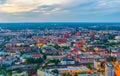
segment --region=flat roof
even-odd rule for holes
[[[78,74],[78,76],[105,76],[102,74]]]
[[[109,61],[107,64],[108,67],[113,67],[113,66]]]
[[[82,67],[78,66],[80,67],[73,67],[61,68],[55,68],[53,69],[58,69],[59,71],[66,70],[78,70],[85,71],[90,70],[85,66],[80,66]],[[52,69],[51,68],[51,70],[52,70]]]

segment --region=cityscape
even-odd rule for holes
[[[1,76],[120,76],[120,24],[118,23],[112,23],[114,24],[108,23],[1,23],[0,26],[0,64],[1,64],[0,68],[0,72]]]
[[[120,0],[0,0],[0,76],[120,76]]]

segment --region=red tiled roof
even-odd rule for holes
[[[120,54],[120,52],[112,52],[112,54]]]
[[[40,55],[42,54],[33,54],[33,57],[37,58],[42,56]]]
[[[94,60],[94,58],[77,58],[80,60]]]
[[[59,39],[58,38],[58,43],[62,43],[67,42],[67,39],[63,38]]]

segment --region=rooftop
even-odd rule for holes
[[[106,65],[109,67],[113,67],[113,66],[109,61]]]

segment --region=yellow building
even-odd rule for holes
[[[12,76],[28,76],[28,73],[27,72],[17,73],[18,72],[14,72],[13,71]]]

